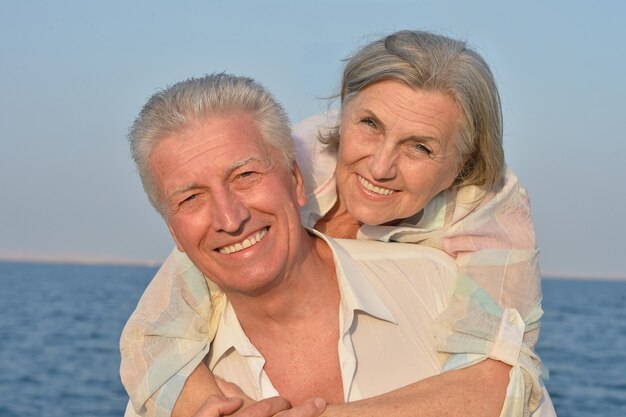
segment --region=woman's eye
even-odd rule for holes
[[[373,119],[369,118],[363,118],[362,120],[361,118],[361,123],[362,123],[366,125],[371,128],[375,128],[377,127],[376,123]]]
[[[432,151],[424,145],[419,143],[413,145],[414,149],[419,153],[421,153],[427,155],[431,155],[432,153]]]

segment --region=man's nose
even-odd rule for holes
[[[247,206],[236,193],[225,191],[213,196],[214,203],[213,205],[212,222],[215,230],[226,232],[231,234],[240,231],[250,217],[250,212]]]
[[[386,142],[387,141],[381,141],[375,149],[369,163],[370,172],[373,178],[379,180],[385,180],[394,178],[397,173],[396,161],[398,156],[397,151],[393,145]]]

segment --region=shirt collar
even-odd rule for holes
[[[215,337],[211,345],[211,351],[212,353],[209,368],[212,369],[224,355],[234,348],[239,354],[245,357],[263,357],[260,353],[247,337],[240,324],[231,303],[226,298],[223,313],[222,311]]]
[[[359,267],[358,261],[348,252],[333,239],[313,229],[307,229],[311,232],[326,242],[332,251],[341,299],[341,309],[345,319],[351,318],[354,314],[347,314],[357,311],[363,312],[373,317],[393,323],[397,324],[397,321],[389,309],[374,289],[370,284],[367,278]],[[346,329],[350,327],[349,322],[348,325]]]
[[[358,262],[342,247],[332,239],[315,230],[306,228],[309,232],[324,240],[329,246],[333,254],[341,302],[340,311],[344,321],[341,325],[344,332],[351,329],[355,313],[359,311],[384,321],[397,324],[397,320],[383,301],[373,288],[358,266]],[[212,354],[209,367],[213,368],[217,363],[232,347],[243,356],[261,357],[260,353],[249,340],[242,329],[232,305],[226,299],[223,313],[220,318],[216,335],[211,346]]]

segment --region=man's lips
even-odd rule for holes
[[[234,244],[229,245],[218,248],[217,251],[222,254],[230,254],[235,253],[253,246],[263,239],[268,231],[267,226],[261,230],[251,235],[247,238],[241,241]]]

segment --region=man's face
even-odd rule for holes
[[[285,277],[297,258],[302,234],[306,233],[300,224],[299,209],[306,200],[299,169],[287,169],[279,152],[265,143],[254,121],[248,115],[238,114],[216,115],[196,122],[182,131],[165,137],[152,150],[149,161],[165,211],[166,222],[179,250],[183,251],[202,272],[225,291],[252,294],[262,292],[275,286]]]

